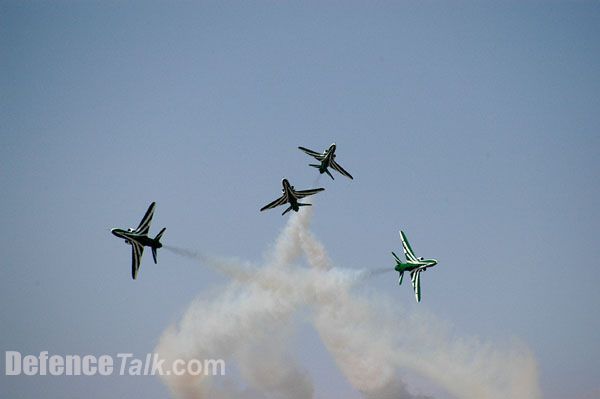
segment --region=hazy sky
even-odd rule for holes
[[[136,227],[150,201],[158,202],[151,235],[166,225],[164,243],[259,261],[287,220],[277,210],[260,214],[257,209],[278,196],[283,176],[298,188],[310,188],[317,175],[297,145],[321,150],[336,141],[339,161],[356,179],[319,180],[326,189],[316,200],[313,230],[327,248],[335,264],[350,268],[394,267],[390,250],[400,251],[398,229],[406,231],[417,254],[438,259],[439,266],[422,276],[423,303],[415,305],[412,290],[389,273],[369,281],[367,288],[387,296],[414,312],[431,312],[461,334],[495,342],[522,341],[536,354],[544,398],[591,398],[600,388],[598,207],[600,200],[600,4],[596,2],[503,2],[499,4],[464,2],[301,2],[36,2],[0,1],[0,254],[0,345],[4,370],[4,351],[96,354],[152,351],[162,331],[179,317],[191,299],[225,281],[224,277],[162,249],[156,266],[146,250],[137,282],[130,279],[130,248],[110,234],[110,227]],[[2,371],[0,386],[4,397],[164,397],[169,393],[157,377],[6,377]],[[318,398],[353,394],[311,328],[303,328],[297,340],[298,355],[314,379]]]

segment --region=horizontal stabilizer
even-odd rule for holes
[[[155,241],[159,244],[160,244],[160,240],[164,232],[165,232],[166,228],[163,228],[157,235],[155,238]],[[152,252],[154,263],[157,264],[157,249],[156,247],[152,247]]]

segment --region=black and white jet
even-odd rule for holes
[[[282,179],[283,190],[283,195],[279,198],[268,204],[259,210],[262,211],[271,209],[284,204],[288,203],[291,205],[281,214],[284,215],[291,210],[298,212],[300,206],[309,206],[312,204],[300,203],[297,200],[317,193],[324,190],[324,188],[319,188],[306,190],[296,191],[293,186],[291,186],[287,179]]]
[[[318,160],[321,164],[310,164],[310,166],[317,168],[321,174],[326,173],[333,179],[334,178],[328,169],[330,167],[348,178],[353,179],[353,177],[335,161],[336,155],[335,156],[336,144],[334,143],[322,153],[317,152],[300,146],[299,149]]]
[[[149,246],[152,250],[153,259],[155,264],[157,263],[157,249],[162,247],[160,240],[166,228],[163,228],[154,239],[148,237],[148,234],[156,203],[152,202],[137,228],[135,230],[131,228],[126,230],[115,228],[111,229],[111,233],[116,236],[125,240],[125,243],[131,245],[132,249],[132,278],[136,279],[140,265],[141,258],[143,253],[144,246]]]

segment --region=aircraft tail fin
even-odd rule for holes
[[[155,238],[155,240],[161,247],[160,240],[161,238],[166,229],[167,228],[163,228],[157,235]],[[152,252],[154,263],[157,264],[157,248],[159,247],[154,247],[154,246],[150,249],[152,249]]]
[[[309,166],[319,169],[320,169],[321,165],[317,164],[309,164]]]
[[[161,238],[166,229],[167,228],[163,228],[157,235],[155,238],[156,241],[160,241]]]

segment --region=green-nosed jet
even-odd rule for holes
[[[259,210],[262,211],[276,207],[287,203],[291,205],[281,214],[283,215],[293,209],[296,212],[298,212],[300,206],[309,206],[312,204],[299,203],[298,200],[307,196],[312,195],[324,190],[324,188],[319,188],[306,190],[296,191],[293,186],[291,186],[287,179],[282,179],[283,190],[283,195],[277,199],[266,205]]]
[[[132,245],[132,278],[136,279],[140,265],[140,261],[143,253],[144,246],[149,246],[152,250],[153,259],[155,264],[157,263],[157,249],[162,247],[160,240],[166,228],[163,228],[154,239],[148,237],[148,234],[155,207],[155,202],[152,202],[137,228],[135,230],[131,228],[126,230],[115,228],[111,229],[111,233],[116,236],[124,239],[126,244]]]
[[[317,152],[300,146],[299,149],[321,162],[320,164],[309,164],[309,165],[318,169],[321,174],[326,173],[333,179],[334,178],[328,169],[330,167],[348,178],[352,179],[354,178],[335,161],[335,156],[336,144],[334,143],[322,153]]]
[[[422,257],[417,258],[414,253],[404,233],[400,230],[400,236],[404,252],[406,259],[406,263],[403,263],[393,251],[392,253],[397,263],[395,270],[399,272],[399,285],[402,284],[403,277],[405,270],[410,272],[412,284],[415,292],[416,301],[420,302],[421,298],[420,279],[420,275],[421,271],[425,271],[427,268],[435,266],[437,264],[437,260],[433,259],[425,259]]]

